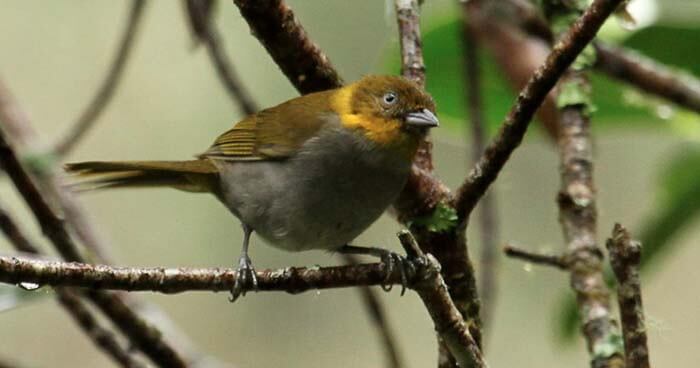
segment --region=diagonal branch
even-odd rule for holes
[[[627,48],[609,45],[601,41],[595,41],[594,45],[597,51],[597,60],[594,66],[597,70],[643,91],[665,99],[680,106],[696,112],[700,112],[700,80],[691,75],[677,72],[654,60]],[[537,11],[534,5],[528,2],[509,0],[507,4],[514,9],[511,13],[516,15],[514,19],[518,26],[531,36],[544,40],[548,44],[552,42],[553,35],[546,22]]]
[[[340,86],[344,83],[326,56],[318,46],[309,39],[305,31],[292,11],[282,0],[234,0],[244,18],[249,24],[252,34],[257,37],[276,63],[294,86],[303,94],[335,88]]]
[[[486,368],[487,365],[478,342],[472,335],[461,313],[453,301],[440,271],[440,264],[432,255],[424,253],[408,230],[402,230],[398,235],[400,241],[410,259],[422,260],[423,264],[418,269],[415,282],[412,286],[423,302],[433,321],[437,332],[460,367]]]
[[[194,34],[207,48],[211,60],[221,81],[232,100],[246,115],[250,115],[258,111],[258,108],[250,95],[241,82],[230,61],[227,57],[221,45],[220,37],[215,24],[211,18],[213,2],[209,0],[186,0],[186,6],[187,14]]]
[[[603,23],[622,0],[596,0],[574,24],[555,46],[543,65],[536,71],[518,97],[514,106],[510,111],[496,137],[487,148],[485,152],[458,191],[455,205],[459,218],[463,221],[467,221],[474,208],[489,187],[495,180],[512,153],[520,144],[535,112],[548,93],[582,50],[590,43]]]
[[[65,310],[75,321],[96,346],[102,350],[109,356],[123,367],[142,367],[143,365],[132,357],[131,353],[121,347],[113,335],[111,331],[101,326],[82,300],[80,295],[69,289],[63,288],[57,288],[56,292],[58,300]],[[22,252],[32,254],[40,254],[39,249],[32,243],[9,213],[8,214],[0,204],[0,229],[16,249]]]
[[[600,71],[621,81],[632,85],[646,92],[666,99],[688,109],[700,113],[700,80],[689,74],[683,74],[673,71],[668,67],[638,53],[618,47],[611,46],[601,42],[595,42],[597,53],[596,68]]]
[[[44,233],[52,242],[64,259],[71,261],[84,261],[63,220],[49,204],[21,163],[13,149],[9,144],[6,135],[10,132],[15,133],[15,140],[21,142],[26,146],[34,145],[32,133],[27,116],[1,81],[0,82],[0,151],[0,163],[8,174],[39,222]],[[117,295],[100,292],[95,292],[87,295],[92,302],[143,352],[157,365],[171,367],[182,367],[186,365],[177,352],[164,341],[161,333],[126,306],[124,300]],[[45,187],[64,205],[73,198],[62,189],[53,174],[53,168],[49,158],[44,157],[43,166],[35,164],[34,168]],[[73,214],[80,214],[75,206]]]
[[[130,12],[128,21],[126,25],[114,59],[111,64],[107,75],[93,98],[62,140],[57,143],[54,151],[59,155],[63,156],[70,152],[87,132],[96,122],[103,111],[110,101],[120,81],[133,47],[134,41],[140,27],[143,11],[146,1],[144,0],[132,0]]]

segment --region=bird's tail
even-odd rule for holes
[[[186,161],[142,161],[112,162],[96,161],[65,164],[64,169],[78,180],[73,186],[80,190],[112,188],[143,187],[168,187],[191,192],[213,192],[218,182],[218,170],[209,160],[205,159]]]

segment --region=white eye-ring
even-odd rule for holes
[[[398,100],[398,96],[393,92],[387,92],[383,97],[383,102],[388,105],[392,105],[396,103]]]

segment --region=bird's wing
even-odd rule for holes
[[[201,157],[233,161],[256,160],[276,160],[283,159],[293,156],[307,140],[317,135],[318,131],[331,120],[333,113],[330,108],[329,92],[321,92],[296,98],[275,107],[263,110],[237,123],[234,127],[218,137],[214,143]]]

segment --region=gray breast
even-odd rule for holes
[[[403,157],[376,146],[359,137],[357,133],[331,127],[319,136],[308,141],[296,156],[283,161],[217,162],[222,172],[222,200],[233,213],[244,223],[250,226],[270,244],[280,248],[295,251],[310,249],[334,249],[350,242],[374,222],[396,198],[405,183],[411,163]]]

